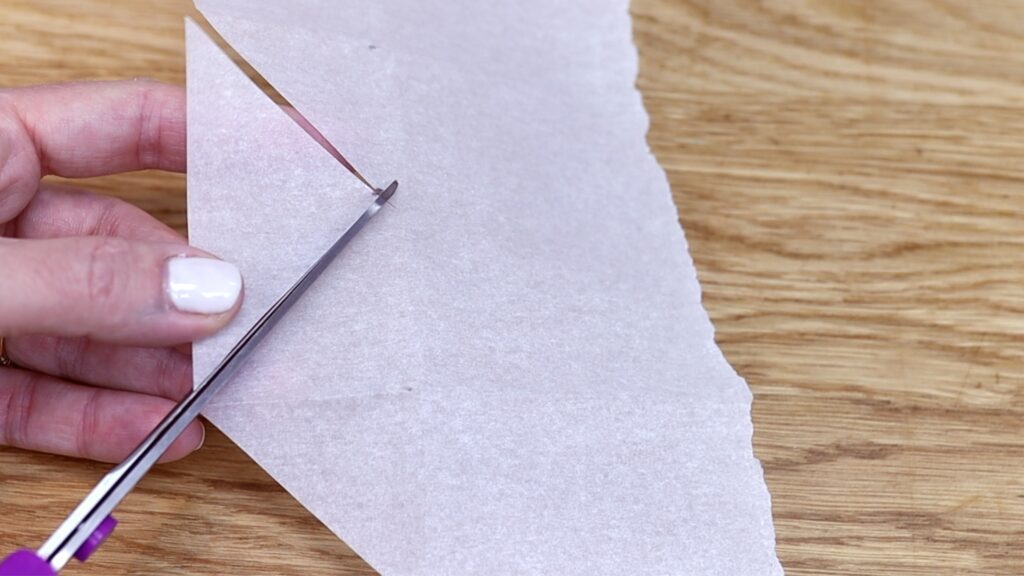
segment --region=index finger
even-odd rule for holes
[[[41,177],[50,174],[73,178],[97,176],[120,172],[152,168],[183,172],[186,165],[186,114],[184,90],[180,87],[147,80],[112,82],[88,82],[20,88],[0,91],[0,129],[4,141],[0,141],[0,205],[0,221],[8,220],[23,208],[35,191]]]
[[[96,176],[134,170],[152,168],[181,172],[185,170],[186,107],[184,89],[178,86],[142,79],[128,81],[71,83],[12,89],[3,92],[18,118],[22,121],[34,147],[43,173],[75,178]]]

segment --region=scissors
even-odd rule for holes
[[[229,380],[257,345],[323,272],[352,239],[357,235],[397,191],[398,184],[395,180],[385,190],[375,189],[376,199],[313,265],[263,314],[202,383],[177,404],[130,455],[103,477],[100,481],[38,550],[21,549],[7,556],[0,564],[0,576],[55,576],[72,557],[85,562],[115,529],[117,522],[111,514],[114,509],[152,467],[222,386]]]

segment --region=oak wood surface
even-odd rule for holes
[[[780,557],[789,574],[891,575],[1024,574],[1024,249],[1024,0],[634,0],[636,38],[641,54],[640,86],[653,121],[649,140],[671,181],[721,347],[754,392],[755,443],[773,498]],[[226,438],[209,426],[207,446],[184,461],[154,470],[119,510],[123,528],[79,574],[373,574],[372,570],[306,512]],[[68,1],[0,0],[0,85],[146,76],[177,83],[185,81],[181,16],[191,10],[185,0]],[[0,551],[41,542],[107,466],[0,448]],[[88,186],[134,201],[181,231],[185,225],[184,178],[145,172],[87,181]]]

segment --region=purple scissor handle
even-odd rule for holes
[[[21,549],[11,554],[0,563],[0,576],[55,576],[57,573],[51,565],[34,551],[26,549]],[[78,561],[85,562],[88,558],[106,539],[113,531],[117,524],[117,520],[112,516],[108,516],[73,555]]]
[[[178,403],[126,460],[107,473],[42,546],[36,551],[21,549],[6,557],[0,564],[0,576],[52,576],[57,574],[72,557],[84,562],[112,532],[117,523],[111,515],[114,509],[152,467],[193,420],[212,397],[231,377],[243,361],[263,338],[330,264],[343,249],[366,225],[397,191],[398,182],[393,182],[384,190],[375,190],[376,199],[362,214],[306,272],[264,313],[203,382]]]
[[[20,549],[6,557],[0,565],[0,576],[54,576],[58,573],[52,568],[48,562],[38,556],[34,551],[26,549]]]

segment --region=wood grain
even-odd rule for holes
[[[889,575],[1020,574],[1024,558],[1024,201],[1024,0],[634,0],[633,10],[641,63],[640,85],[653,120],[649,141],[668,172],[723,351],[755,391],[755,445],[773,495],[780,556],[789,574]],[[159,468],[122,507],[123,529],[82,574],[233,573],[373,574],[221,434],[211,433],[207,447],[184,462]],[[0,6],[0,85],[15,85],[77,79],[146,76],[183,82],[182,14],[190,9],[186,2],[4,1]],[[101,465],[0,449],[0,547],[38,543],[105,469]],[[179,229],[185,227],[183,178],[142,173],[90,181],[92,187],[133,200]]]

